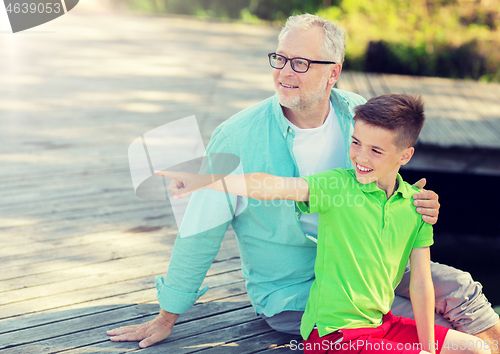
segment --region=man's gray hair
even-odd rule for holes
[[[345,39],[346,33],[336,21],[332,22],[318,16],[309,14],[304,14],[300,15],[295,15],[289,17],[278,38],[280,42],[288,31],[295,29],[302,29],[304,30],[316,26],[323,28],[325,36],[324,39],[323,53],[324,57],[323,60],[333,61],[342,64],[343,62],[346,48]]]

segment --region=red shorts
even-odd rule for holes
[[[415,321],[407,318],[394,316],[390,312],[383,317],[383,323],[379,327],[371,328],[344,329],[334,332],[320,338],[317,329],[314,329],[307,340],[304,340],[304,354],[311,354],[338,353],[347,354],[376,354],[389,353],[394,354],[399,353],[418,354],[422,350],[429,351],[429,348],[422,348],[419,344]],[[443,326],[435,325],[435,338],[436,354],[440,353],[443,344],[447,333],[449,329]]]

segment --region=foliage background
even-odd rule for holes
[[[500,82],[500,0],[301,0],[109,0],[125,9],[136,12],[181,14],[224,19],[237,19],[247,22],[256,23],[267,21],[280,26],[290,14],[314,13],[332,20],[338,20],[348,33],[346,60],[344,68],[354,70],[415,75],[438,76]]]

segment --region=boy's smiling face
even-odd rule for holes
[[[388,197],[392,195],[396,179],[400,166],[406,164],[411,158],[413,154],[414,148],[410,147],[399,151],[395,144],[396,132],[392,131],[373,125],[368,124],[361,120],[356,120],[349,154],[356,173],[356,179],[361,183],[366,184],[374,181],[378,187],[386,192]]]

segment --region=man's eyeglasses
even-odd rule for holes
[[[336,64],[336,62],[326,61],[316,61],[298,57],[294,58],[288,58],[282,55],[274,53],[269,53],[268,55],[270,64],[272,68],[279,69],[283,69],[288,61],[290,61],[292,70],[298,73],[303,73],[307,72],[309,68],[311,63],[318,64]]]

